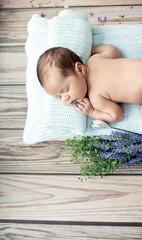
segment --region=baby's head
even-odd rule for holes
[[[63,104],[68,105],[75,104],[80,101],[84,98],[87,92],[87,85],[85,77],[86,75],[86,68],[83,64],[80,58],[72,51],[66,48],[56,47],[50,49],[46,51],[40,56],[37,67],[37,75],[39,80],[41,84],[44,89],[48,94],[58,98]]]

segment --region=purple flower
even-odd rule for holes
[[[97,157],[105,160],[106,159],[114,160],[120,164],[121,165],[125,166],[129,166],[139,164],[137,165],[142,165],[142,137],[141,135],[123,132],[120,132],[116,131],[111,133],[113,134],[109,135],[104,135],[99,137],[101,138],[94,139],[96,140],[91,142],[90,143],[97,153]]]
[[[103,25],[107,22],[107,18],[105,16],[103,20],[99,17],[98,18],[98,24],[99,22],[102,26]]]
[[[45,15],[43,12],[39,15],[42,17],[46,16]]]
[[[134,141],[141,142],[142,144],[142,135],[134,134],[133,133],[131,137]]]
[[[89,12],[89,16],[90,14],[91,18],[94,14],[91,12]]]
[[[135,158],[134,158],[129,161],[129,164],[132,164],[130,165],[135,164],[141,162],[142,162],[142,158],[139,158],[139,156]]]
[[[127,167],[131,165],[127,162],[122,164],[123,167]]]

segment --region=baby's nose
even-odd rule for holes
[[[68,105],[69,105],[69,101],[70,97],[69,95],[63,95],[61,101],[63,104]]]
[[[63,95],[63,99],[64,101],[68,101],[70,97],[68,96],[70,95]]]

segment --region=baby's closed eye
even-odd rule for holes
[[[62,95],[57,95],[56,98],[61,99],[63,93],[65,93],[69,91],[69,86],[67,87],[62,89],[60,93]]]
[[[61,96],[59,95],[55,97],[58,99],[61,99]]]
[[[68,92],[69,91],[69,87],[64,88],[61,92],[61,93]]]

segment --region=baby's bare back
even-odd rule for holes
[[[88,70],[87,80],[88,82],[88,94],[91,101],[91,98],[97,98],[97,96],[101,96],[105,98],[113,101],[116,102],[131,103],[142,104],[142,59],[127,59],[123,58],[115,59],[111,59],[94,55],[88,60],[87,64]]]

